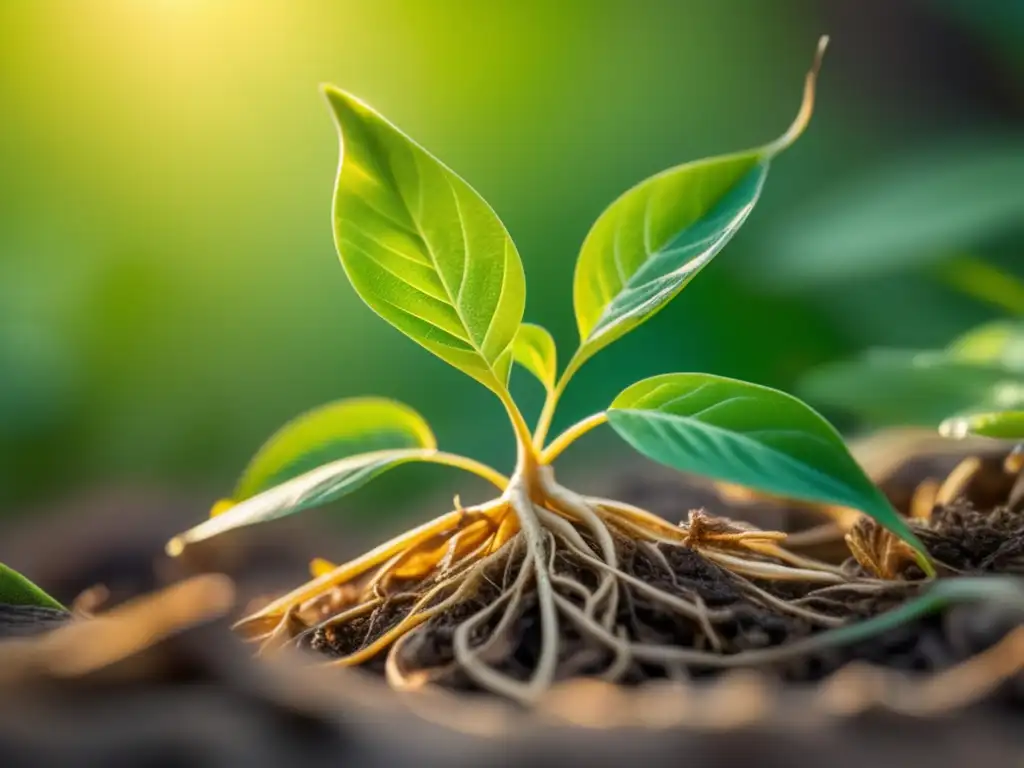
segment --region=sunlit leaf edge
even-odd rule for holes
[[[322,451],[334,441],[345,441],[364,445],[344,454],[330,457],[335,459],[380,450],[419,449],[437,449],[437,441],[428,423],[416,410],[401,402],[384,397],[368,396],[342,399],[313,408],[291,419],[271,435],[254,455],[239,477],[232,498],[237,503],[290,479],[288,470],[304,463],[304,458]],[[345,434],[343,430],[354,422],[368,419],[372,419],[363,435]],[[373,443],[373,448],[366,448],[365,443]],[[303,472],[293,472],[290,476],[296,476]],[[372,426],[375,418],[378,426]]]

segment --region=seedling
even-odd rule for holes
[[[687,548],[743,577],[837,583],[846,580],[834,567],[796,556],[778,545],[782,534],[753,530],[699,516],[677,527],[640,508],[577,493],[557,482],[552,464],[581,436],[606,423],[640,453],[676,469],[793,498],[857,508],[914,546],[926,574],[934,573],[918,540],[852,458],[837,432],[812,409],[787,393],[702,372],[667,374],[635,383],[616,397],[608,408],[547,439],[556,408],[571,378],[590,358],[657,313],[717,255],[749,216],[761,192],[771,163],[801,135],[811,118],[817,75],[826,40],[821,40],[797,116],[785,134],[764,146],[673,167],[632,187],[603,212],[584,241],[575,272],[573,298],[581,342],[559,376],[555,343],[546,329],[522,322],[526,280],[516,247],[495,213],[467,183],[362,101],[329,85],[323,90],[340,132],[342,151],[332,209],[335,241],[345,272],[360,297],[387,322],[491,391],[507,412],[518,451],[511,477],[469,458],[441,452],[426,421],[406,405],[379,398],[344,400],[302,415],[274,435],[247,467],[232,499],[216,505],[212,518],[169,542],[173,555],[195,541],[332,501],[402,463],[417,461],[455,466],[490,481],[501,495],[482,504],[457,509],[400,535],[341,567],[316,560],[313,580],[241,621],[238,630],[269,648],[312,634],[362,632],[358,647],[335,662],[350,667],[387,653],[387,677],[400,688],[429,682],[432,671],[409,668],[401,649],[431,620],[449,617],[456,664],[480,686],[520,701],[531,702],[553,682],[560,657],[560,623],[608,645],[618,661],[659,659],[682,651],[631,640],[616,622],[621,590],[628,584],[662,609],[710,625],[716,615],[703,604],[645,583],[623,568],[623,548],[645,547],[664,560],[659,546]],[[525,680],[503,674],[487,661],[510,625],[534,599],[539,616],[539,647]],[[516,364],[534,375],[548,395],[532,430],[508,390],[509,375]],[[576,577],[557,570],[555,562],[572,562]],[[480,598],[486,583],[499,590],[492,600]],[[712,651],[689,651],[701,658],[723,658]]]

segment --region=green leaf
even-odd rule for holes
[[[1024,397],[1017,373],[999,365],[984,365],[961,361],[942,353],[916,352],[897,350],[873,350],[857,359],[833,363],[814,370],[801,381],[799,390],[801,395],[814,403],[851,412],[872,426],[911,425],[932,427],[950,415],[986,406],[1012,407]]]
[[[242,473],[233,495],[234,501],[240,501],[331,461],[359,454],[396,449],[435,449],[438,444],[428,424],[418,413],[404,404],[384,398],[368,397],[342,400],[313,409],[297,417],[278,430],[259,450]]]
[[[387,470],[411,461],[430,461],[432,449],[404,449],[379,451],[348,457],[322,466],[245,500],[171,540],[167,546],[168,554],[179,555],[185,545],[201,541],[234,529],[269,521],[331,502],[356,490]]]
[[[772,269],[759,276],[762,282],[790,288],[796,285],[835,284],[844,280],[921,267],[982,246],[1017,230],[1024,215],[1024,144],[1018,136],[994,134],[972,136],[923,148],[908,147],[883,163],[865,170],[854,180],[816,194],[808,205],[801,207],[769,234],[766,244],[771,253]]]
[[[557,356],[555,342],[547,330],[538,325],[523,323],[516,336],[513,345],[513,361],[525,368],[535,376],[549,392],[554,388],[557,371]]]
[[[65,608],[61,604],[28,579],[16,571],[0,563],[0,604],[23,606],[32,606],[62,610]]]
[[[878,521],[923,554],[925,550],[913,532],[858,465],[833,427],[810,407],[786,393],[758,385],[707,374],[685,373],[657,376],[630,386],[615,399],[608,412],[609,423],[629,444],[648,457],[679,470],[737,484],[787,498],[840,505],[857,509]]]
[[[998,267],[989,261],[968,256],[961,256],[942,264],[935,270],[936,276],[948,285],[963,294],[984,302],[1002,312],[1017,316],[1024,315],[1024,282],[1011,273]]]
[[[1024,322],[1016,321],[995,321],[977,327],[965,333],[953,341],[949,346],[946,353],[949,359],[960,362],[987,365],[1000,365],[1012,371],[1024,372]]]
[[[963,438],[970,434],[1000,439],[1008,439],[1013,440],[1024,439],[1024,410],[983,413],[978,413],[947,419],[940,427],[940,432],[947,437]]]
[[[780,139],[765,146],[737,153],[688,163],[653,176],[627,191],[602,213],[584,241],[574,275],[574,302],[581,345],[569,368],[574,371],[589,357],[652,317],[672,299],[718,254],[748,217],[760,195],[771,159],[794,141],[804,130],[811,114],[816,76],[826,39],[822,40],[812,71],[808,74],[803,105],[793,125]]]
[[[525,280],[519,253],[499,219],[485,201],[462,179],[363,102],[329,85],[324,89],[340,132],[341,158],[334,196],[334,233],[336,246],[346,273],[357,293],[376,313],[430,351],[499,394],[506,391],[512,342],[521,322],[525,301]]]
[[[756,151],[684,165],[643,182],[618,199],[600,216],[583,244],[574,279],[574,303],[581,343],[578,357],[583,361],[644,322],[667,304],[723,248],[747,218],[757,200],[767,174],[768,164]]]

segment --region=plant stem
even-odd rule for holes
[[[514,478],[520,478],[528,488],[532,488],[534,484],[540,459],[538,450],[534,446],[529,427],[517,406],[509,393],[505,392],[499,395],[511,421],[516,438],[518,452],[516,470],[514,474]]]
[[[822,61],[829,39],[827,35],[820,37],[812,65],[806,76],[803,96],[799,112],[790,126],[783,135],[763,148],[763,156],[771,158],[788,148],[800,137],[809,123],[813,113],[815,97],[816,82]]]
[[[543,447],[551,426],[556,407],[569,381],[585,360],[580,358],[578,350],[566,367],[553,390],[549,391],[533,435],[533,445],[536,451],[540,451]]]
[[[470,458],[464,456],[442,452],[438,452],[428,456],[425,460],[434,463],[459,468],[474,474],[488,481],[504,492],[507,487],[510,479],[489,466]]]
[[[566,430],[553,440],[541,453],[541,464],[551,464],[570,445],[582,436],[593,429],[607,422],[607,415],[604,411],[585,418]]]

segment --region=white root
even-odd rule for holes
[[[463,622],[456,629],[453,636],[453,648],[456,661],[461,667],[476,683],[493,692],[525,704],[531,703],[536,697],[536,676],[527,684],[500,673],[479,659],[478,650],[471,647],[471,634],[475,629],[489,618],[507,602],[511,602],[516,593],[521,593],[525,587],[526,577],[534,566],[535,561],[533,552],[528,550],[522,562],[520,575],[513,587],[511,592],[507,592]]]
[[[606,571],[602,575],[602,581],[587,610],[592,611],[601,603],[607,600],[607,606],[601,621],[607,629],[614,627],[618,604],[618,593],[614,573],[618,568],[618,564],[615,543],[608,528],[587,501],[582,497],[554,482],[553,476],[549,467],[544,467],[541,474],[541,482],[545,493],[555,506],[579,518],[591,532],[600,547],[603,559],[613,572]]]
[[[527,550],[531,557],[535,577],[541,628],[541,649],[534,674],[524,691],[526,698],[522,700],[530,704],[550,687],[554,680],[557,666],[559,641],[557,612],[554,600],[554,591],[546,566],[544,530],[534,510],[534,506],[527,489],[521,482],[512,482],[507,490],[508,498],[519,520],[527,545]]]

